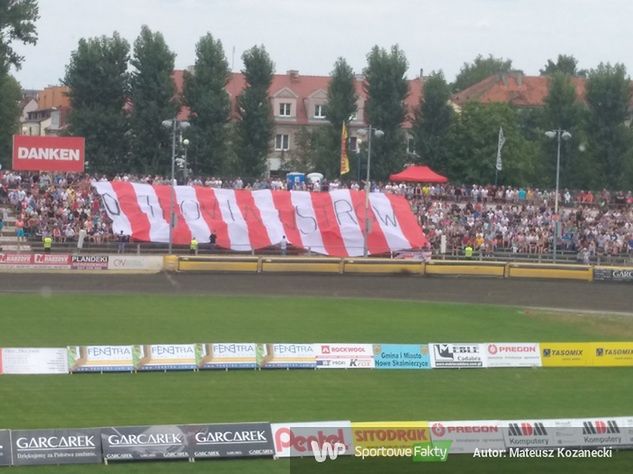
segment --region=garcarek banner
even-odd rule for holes
[[[183,427],[174,425],[154,425],[152,426],[115,427],[101,429],[101,438],[104,460],[113,461],[119,460],[123,461],[161,459],[189,459],[187,436]]]
[[[11,436],[9,430],[0,430],[0,466],[9,466],[12,464],[11,447]]]
[[[75,464],[100,463],[102,459],[101,450],[101,441],[99,429],[54,429],[50,430],[11,430],[13,465],[58,464]]]
[[[96,181],[92,184],[102,198],[105,209],[112,220],[115,235],[122,232],[137,241],[168,242],[171,201],[173,197],[176,221],[173,233],[173,242],[182,245],[189,244],[193,236],[200,242],[208,242],[212,232],[216,234],[216,246],[237,251],[248,251],[278,245],[284,238],[293,246],[322,254],[343,257],[364,255],[365,195],[361,191],[340,190],[324,192],[219,189],[195,186],[174,186],[155,185],[117,181]],[[370,226],[367,244],[369,254],[382,254],[396,251],[423,247],[427,241],[406,199],[392,194],[370,193],[370,204],[367,216]]]
[[[197,425],[188,425],[184,427],[189,441],[190,457],[194,458],[267,457],[272,457],[275,453],[270,423],[256,423],[211,424]]]
[[[13,150],[12,169],[20,171],[48,171],[71,172],[83,172],[85,160],[85,141],[83,137],[32,136],[16,135],[13,138]]]

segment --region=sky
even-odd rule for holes
[[[255,45],[264,45],[275,64],[276,74],[294,69],[305,75],[328,75],[338,57],[344,57],[358,74],[366,65],[366,55],[374,45],[387,48],[397,43],[405,53],[409,63],[408,78],[417,77],[422,68],[425,75],[441,69],[449,81],[453,80],[465,62],[470,62],[479,54],[512,59],[514,69],[519,69],[530,75],[537,75],[549,59],[555,59],[559,53],[575,55],[579,62],[579,68],[593,68],[601,62],[623,63],[631,74],[633,70],[633,59],[629,31],[633,22],[633,3],[629,0],[106,0],[40,0],[40,18],[37,23],[39,38],[37,46],[15,46],[25,59],[22,69],[14,73],[24,89],[38,89],[59,83],[79,38],[110,35],[116,30],[132,44],[144,24],[163,34],[169,47],[176,53],[176,67],[182,69],[195,63],[195,44],[207,31],[222,42],[229,65],[237,72],[242,68],[241,53]]]

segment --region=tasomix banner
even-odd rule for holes
[[[85,141],[83,137],[30,136],[16,135],[13,138],[13,150],[12,169],[24,171],[50,171],[73,172],[83,172],[85,159]]]
[[[57,430],[11,430],[12,446],[12,457],[14,465],[59,464],[75,464],[98,463],[102,462],[100,429],[59,429]]]

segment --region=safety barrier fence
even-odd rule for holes
[[[86,428],[12,430],[0,430],[0,466],[59,464],[93,464],[123,461],[194,461],[207,459],[274,458],[311,458],[318,463],[341,456],[356,456],[367,462],[376,457],[406,457],[414,461],[446,461],[449,455],[482,452],[491,457],[604,457],[613,457],[613,450],[633,449],[633,416],[594,418],[497,420],[352,422],[348,420],[287,423],[251,422],[214,424],[160,425]],[[536,448],[540,454],[529,456]]]
[[[528,278],[591,281],[596,280],[633,282],[633,267],[616,267],[564,264],[527,263],[505,262],[492,262],[473,260],[440,260],[428,262],[402,259],[372,258],[294,257],[271,257],[241,256],[237,257],[175,256],[166,256],[164,269],[185,272],[211,272],[215,271],[257,273],[272,273],[276,272],[295,273],[366,274],[400,274],[438,276],[446,275],[463,276],[485,276],[501,278]]]
[[[273,369],[450,369],[519,367],[633,367],[633,342],[534,342],[439,343],[417,344],[321,343],[214,343],[76,346],[57,348],[0,348],[0,374],[51,374],[121,372],[229,370],[240,369],[262,370]]]

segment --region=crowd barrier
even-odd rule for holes
[[[345,343],[210,343],[78,346],[55,348],[0,348],[0,374],[50,374],[124,372],[221,370],[248,369],[255,370],[284,369],[447,369],[522,367],[633,367],[633,342],[535,342],[519,343],[513,342],[393,344]]]
[[[633,416],[558,419],[401,421],[354,422],[348,420],[274,423],[268,422],[249,422],[213,424],[157,425],[52,429],[0,430],[0,466],[63,464],[93,464],[123,461],[194,461],[206,459],[278,458],[314,458],[318,463],[341,456],[361,457],[367,463],[373,457],[407,457],[412,460],[445,461],[449,454],[472,454],[483,451],[520,458],[522,450],[538,448],[542,458],[546,450],[552,450],[552,457],[613,457],[613,450],[633,449]]]
[[[293,257],[224,256],[220,257],[206,256],[192,256],[188,257],[166,256],[164,263],[164,270],[185,272],[200,271],[267,273],[312,273],[406,275],[429,276],[478,276],[502,278],[522,278],[555,279],[587,281],[614,281],[633,282],[633,267],[616,267],[584,265],[504,262],[495,262],[472,260],[434,260],[426,263],[418,260],[375,258]]]

